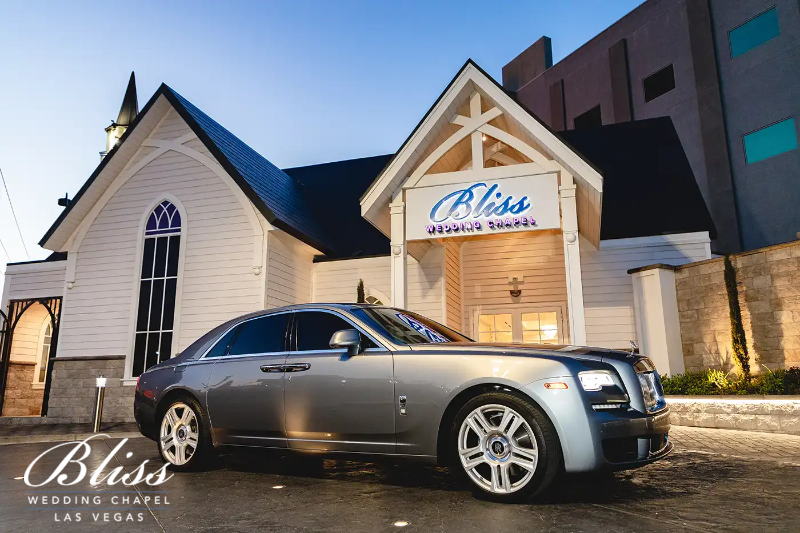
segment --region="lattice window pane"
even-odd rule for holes
[[[143,250],[139,303],[137,310],[136,331],[134,347],[132,374],[136,377],[151,366],[172,356],[172,345],[177,286],[177,278],[180,258],[181,220],[180,213],[172,203],[165,201],[154,208],[147,220]]]

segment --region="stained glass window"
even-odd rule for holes
[[[136,377],[150,367],[171,357],[175,306],[181,233],[181,214],[172,203],[165,201],[155,207],[148,219],[145,232],[136,323],[132,375]]]

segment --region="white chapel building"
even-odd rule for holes
[[[149,366],[172,357],[216,325],[247,312],[297,303],[356,301],[360,281],[367,302],[409,308],[480,341],[587,345],[630,350],[632,341],[653,358],[663,374],[684,371],[676,309],[648,304],[675,289],[657,275],[628,274],[628,270],[656,263],[676,265],[711,258],[710,243],[716,232],[670,118],[554,133],[472,61],[467,61],[395,154],[281,170],[167,85],[162,85],[139,111],[133,76],[117,120],[108,129],[108,147],[99,165],[39,243],[53,254],[44,261],[9,264],[0,306],[0,394],[3,419],[26,416],[37,421],[86,422],[91,418],[95,376],[109,378],[104,421],[131,421],[135,379]]]

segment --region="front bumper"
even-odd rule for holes
[[[669,407],[665,407],[656,413],[645,415],[635,411],[631,412],[620,413],[613,419],[601,421],[595,430],[601,448],[595,451],[601,452],[602,457],[598,457],[601,468],[621,470],[634,468],[648,464],[660,459],[672,452],[673,446],[669,439],[670,413]]]

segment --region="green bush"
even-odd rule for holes
[[[709,370],[698,372],[692,372],[661,378],[665,394],[670,395],[743,395],[747,394],[756,395],[800,395],[800,367],[793,367],[787,370],[781,369],[767,372],[748,378],[727,374],[719,370]]]

